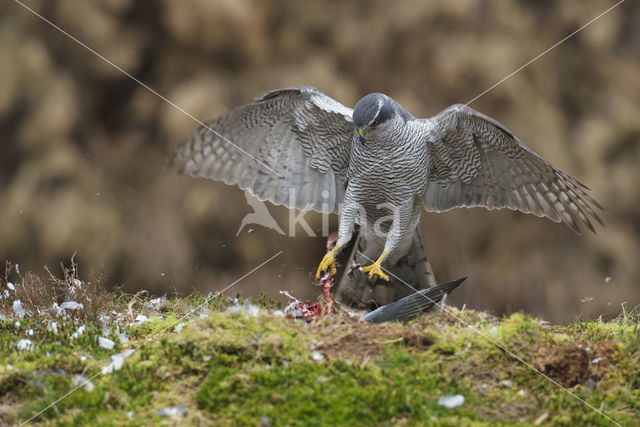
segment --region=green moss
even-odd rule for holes
[[[133,301],[126,321],[119,324],[131,340],[127,345],[118,341],[115,321],[85,323],[85,332],[74,339],[70,337],[80,326],[70,319],[58,321],[55,334],[44,319],[22,319],[18,328],[13,321],[0,321],[0,401],[7,410],[0,419],[3,424],[23,422],[75,388],[77,375],[90,377],[111,361],[111,356],[128,348],[141,347],[115,372],[92,379],[93,391],[79,388],[33,420],[37,422],[63,424],[103,423],[108,424],[162,422],[156,411],[169,406],[186,405],[189,411],[181,423],[258,424],[265,416],[273,425],[296,424],[324,425],[343,424],[415,424],[464,425],[525,422],[530,423],[546,413],[545,423],[560,425],[608,425],[608,420],[510,355],[515,354],[537,369],[544,370],[548,359],[569,350],[583,352],[589,360],[604,357],[598,364],[588,362],[588,379],[567,390],[624,425],[632,425],[640,415],[640,338],[636,319],[582,322],[560,327],[547,326],[521,312],[500,320],[467,309],[442,316],[428,314],[406,325],[367,325],[339,317],[306,325],[267,313],[255,316],[239,308],[228,310],[229,300],[218,296],[209,301],[197,294],[186,298],[170,298],[160,312],[149,311],[144,301]],[[453,410],[437,404],[440,397],[462,393],[466,402]],[[98,346],[96,338],[105,334],[117,344],[112,351]],[[19,351],[15,344],[21,338],[30,338],[36,346],[32,351]],[[126,327],[137,314],[145,313],[151,321]],[[263,307],[278,307],[270,301],[253,301]],[[414,337],[428,337],[427,344],[416,344]],[[180,332],[174,332],[176,323],[187,322]],[[313,350],[321,351],[325,358],[312,358]],[[212,311],[202,318],[202,306]],[[559,384],[563,379],[548,371]]]
[[[265,417],[279,425],[284,424],[334,425],[339,424],[353,425],[412,418],[427,420],[444,412],[443,408],[438,406],[428,391],[440,387],[465,393],[469,390],[438,376],[416,375],[419,365],[408,363],[412,359],[407,355],[396,354],[392,356],[383,363],[360,366],[350,365],[340,361],[318,364],[306,362],[286,366],[256,367],[252,369],[222,367],[214,367],[208,379],[195,398],[199,406],[218,419],[224,419],[232,423],[255,424]],[[461,413],[468,416],[474,416],[471,407],[467,406]]]

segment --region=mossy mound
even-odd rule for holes
[[[609,321],[587,321],[564,326],[550,326],[520,313],[500,320],[483,313],[450,308],[443,314],[427,314],[408,324],[366,325],[344,313],[306,324],[283,317],[274,302],[231,300],[225,297],[191,296],[164,300],[151,304],[149,299],[114,298],[97,321],[79,321],[69,316],[54,320],[35,315],[21,319],[0,320],[0,424],[16,424],[30,419],[34,422],[48,424],[122,423],[145,424],[168,422],[199,424],[308,425],[421,424],[550,423],[558,425],[607,425],[611,423],[599,411],[622,425],[633,425],[640,417],[640,333],[637,316],[628,315]],[[465,402],[451,409],[441,404],[441,397],[461,395]]]

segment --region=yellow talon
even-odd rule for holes
[[[389,281],[389,276],[383,272],[381,268],[381,264],[386,257],[388,253],[383,252],[378,259],[372,264],[368,266],[363,267],[364,273],[368,273],[370,280],[375,281],[379,278],[385,281]]]
[[[339,245],[336,244],[333,249],[326,253],[321,262],[317,270],[316,279],[319,280],[323,272],[329,271],[329,269],[334,276],[338,272],[335,264],[335,255],[338,249],[339,249]]]

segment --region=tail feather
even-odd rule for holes
[[[339,283],[336,293],[336,300],[341,303],[350,306],[367,307],[373,309],[393,302],[411,294],[418,290],[430,288],[437,284],[433,271],[427,257],[420,229],[416,228],[412,245],[408,252],[403,256],[392,266],[383,266],[390,278],[390,282],[380,281],[374,284],[370,281],[367,275],[357,270],[344,274]],[[354,244],[347,262],[343,265],[347,268],[353,264],[366,265],[371,264],[370,260],[361,255],[365,252],[366,244],[359,235]]]
[[[397,321],[404,322],[412,319],[422,312],[426,311],[442,300],[445,294],[449,294],[452,291],[466,279],[467,277],[416,292],[390,304],[382,306],[375,310],[368,313],[362,317],[362,321],[369,323],[380,323],[390,321]]]

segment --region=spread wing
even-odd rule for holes
[[[601,206],[587,194],[588,188],[541,158],[498,122],[464,105],[453,105],[432,118],[423,120],[426,129],[429,160],[428,181],[424,196],[424,203],[426,211],[444,211],[457,207],[485,207],[489,209],[507,208],[565,223],[577,233],[579,222],[594,231],[590,218],[602,223],[596,212]]]
[[[223,181],[249,191],[260,199],[291,208],[308,209],[326,213],[337,212],[338,203],[342,202],[346,185],[346,174],[354,131],[351,110],[314,88],[310,87],[294,87],[273,90],[265,93],[253,103],[238,107],[224,116],[214,119],[200,128],[178,148],[170,161],[170,165],[177,165],[180,173]]]

